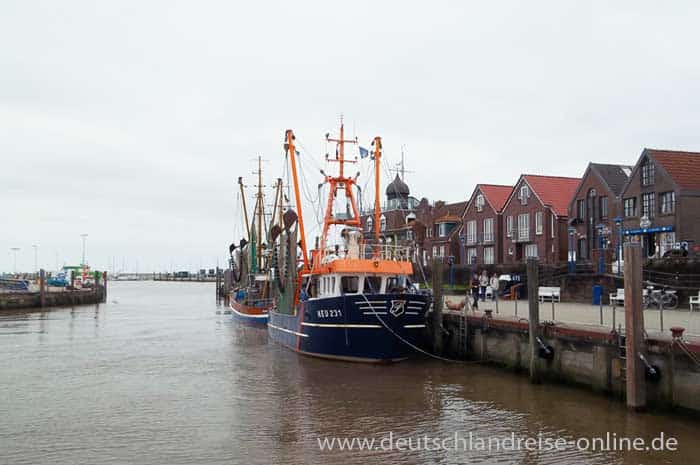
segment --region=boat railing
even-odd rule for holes
[[[333,248],[328,248],[325,254],[324,261],[328,262],[339,259],[351,259],[355,258],[368,259],[374,259],[398,261],[411,261],[413,254],[413,247],[404,245],[395,245],[383,243],[364,243],[359,245],[359,249],[352,250]]]

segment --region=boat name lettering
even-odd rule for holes
[[[317,316],[320,318],[330,318],[341,317],[342,313],[340,309],[319,309],[321,310],[317,310]]]

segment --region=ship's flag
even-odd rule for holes
[[[369,152],[367,149],[360,146],[358,146],[359,148],[359,153],[361,158],[365,158],[369,156]]]

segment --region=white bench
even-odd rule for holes
[[[624,288],[618,288],[616,292],[614,293],[609,293],[610,306],[611,305],[616,304],[620,304],[624,305]]]
[[[698,306],[700,309],[700,291],[699,291],[697,296],[690,296],[689,301],[690,307],[690,311],[694,310],[693,306]]]
[[[560,287],[538,287],[538,293],[539,301],[543,303],[546,298],[552,301],[560,302]]]

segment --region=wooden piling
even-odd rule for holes
[[[643,409],[646,405],[645,369],[640,356],[644,351],[645,347],[644,334],[644,318],[642,306],[642,255],[641,246],[637,243],[625,243],[624,248],[624,276],[626,356],[626,395],[628,408],[635,410]]]
[[[107,282],[108,280],[107,271],[104,271],[102,275],[103,287],[103,302],[106,302],[107,300]]]
[[[41,269],[39,273],[39,277],[40,299],[40,307],[45,307],[46,303],[46,277],[45,270]]]
[[[530,358],[529,370],[530,372],[530,381],[533,383],[539,383],[540,379],[538,353],[538,344],[536,339],[539,335],[539,310],[538,289],[539,285],[538,272],[538,260],[535,258],[528,258],[527,263],[528,299],[529,309],[529,336]]]
[[[432,266],[433,309],[432,316],[433,344],[433,349],[436,354],[442,354],[443,350],[443,294],[442,290],[443,276],[443,263],[439,260],[434,260]]]

